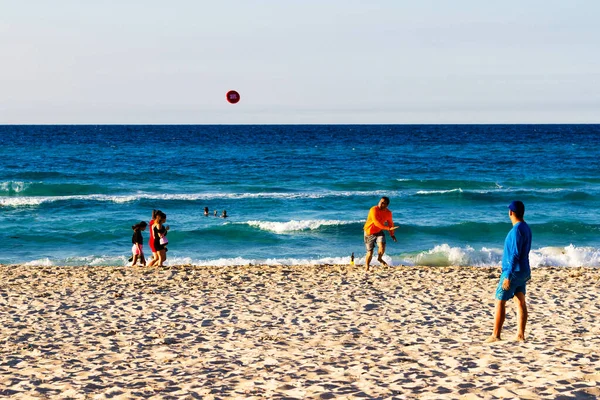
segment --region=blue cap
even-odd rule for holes
[[[523,202],[519,201],[513,201],[509,204],[508,208],[512,211],[518,215],[523,216],[525,212],[525,207]]]

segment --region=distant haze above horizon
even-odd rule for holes
[[[270,0],[216,2],[200,1],[114,1],[92,2],[35,0],[26,2],[4,2],[0,19],[0,124],[349,124],[600,123],[600,54],[598,50],[600,1],[541,1],[489,3],[463,0],[449,2],[426,0],[421,2],[344,0],[289,2]],[[228,104],[224,94],[233,89],[240,93],[240,103]]]

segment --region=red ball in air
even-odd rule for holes
[[[234,90],[229,90],[231,91],[227,92],[226,97],[227,101],[232,104],[238,103],[240,99],[240,96],[238,92]]]

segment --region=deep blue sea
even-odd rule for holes
[[[130,254],[133,223],[150,219],[152,209],[165,211],[171,230],[167,264],[221,265],[244,264],[316,264],[347,263],[353,251],[358,265],[364,262],[363,225],[369,209],[384,195],[390,197],[395,223],[400,225],[397,244],[389,240],[386,259],[395,265],[453,265],[500,266],[504,238],[511,228],[507,206],[513,200],[522,200],[526,206],[525,218],[533,230],[532,266],[600,266],[600,125],[359,125],[127,126],[109,125],[105,126],[0,126],[0,218],[1,264],[26,263],[48,265],[125,265]],[[214,210],[227,210],[228,218],[213,217]],[[149,251],[147,230],[144,234],[146,255]],[[204,217],[203,207],[208,207],[212,216]]]

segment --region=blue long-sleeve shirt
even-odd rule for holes
[[[502,263],[502,273],[510,279],[517,278],[529,278],[530,274],[529,254],[532,240],[532,233],[526,222],[517,222],[508,234],[505,241]]]

